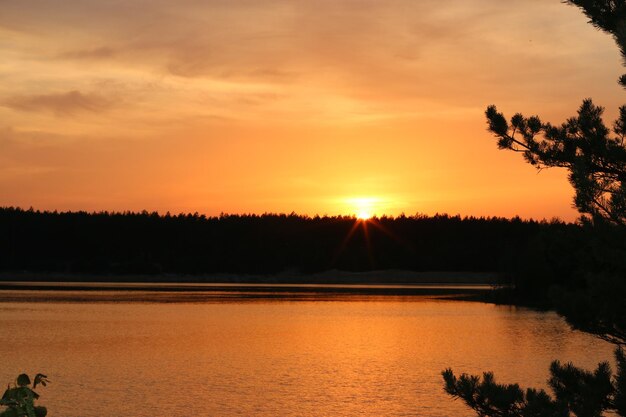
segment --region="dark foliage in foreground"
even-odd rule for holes
[[[613,377],[607,362],[603,363],[592,373],[568,364],[563,366],[557,361],[552,363],[549,382],[555,397],[550,397],[544,390],[528,389],[525,393],[517,384],[504,385],[496,384],[492,373],[484,373],[482,378],[463,374],[457,379],[450,368],[443,372],[445,392],[461,399],[480,416],[601,417],[605,411],[626,417],[626,360],[622,348],[626,343],[626,145],[626,106],[620,107],[620,113],[611,130],[602,120],[603,110],[589,99],[583,102],[576,115],[559,126],[542,122],[538,116],[525,117],[518,113],[509,121],[491,105],[486,112],[489,129],[497,138],[498,148],[522,153],[526,162],[539,168],[561,167],[568,170],[569,180],[575,191],[574,203],[583,217],[585,246],[589,249],[579,258],[569,259],[572,267],[569,282],[578,282],[568,287],[556,286],[551,291],[553,304],[572,326],[587,331],[618,346],[615,351],[617,372]],[[572,0],[564,2],[580,7],[594,26],[612,35],[625,58],[626,47],[626,0]],[[524,277],[521,281],[532,290],[544,284],[546,280],[540,279],[536,283]],[[545,254],[540,247],[528,259],[537,259]],[[620,82],[626,88],[626,75],[621,77]]]
[[[544,122],[537,116],[526,117],[518,113],[508,123],[503,114],[498,112],[495,106],[488,107],[486,114],[490,129],[498,139],[498,148],[522,153],[527,162],[539,168],[561,167],[569,170],[569,180],[576,192],[574,203],[578,210],[592,220],[602,219],[626,227],[626,149],[624,142],[626,131],[626,106],[620,107],[620,118],[615,121],[613,130],[606,126],[602,118],[604,109],[593,104],[592,99],[585,99],[578,110],[578,114],[559,126]],[[536,137],[543,134],[541,140]]]
[[[497,139],[497,144],[500,149],[521,153],[527,162],[539,168],[564,168],[568,171],[570,183],[575,191],[574,204],[582,215],[588,251],[582,257],[573,259],[570,281],[579,281],[578,285],[552,292],[552,300],[561,313],[576,327],[593,333],[613,343],[626,345],[626,105],[619,108],[619,116],[611,129],[602,118],[604,109],[587,98],[580,107],[577,114],[559,126],[542,122],[538,116],[525,117],[518,113],[511,118],[510,123],[493,105],[486,109],[488,128]],[[595,27],[612,35],[624,57],[626,49],[626,0],[572,0],[564,2],[579,7]],[[541,251],[537,251],[531,258],[541,257]],[[523,279],[526,284],[533,280]]]
[[[35,405],[35,401],[39,398],[39,394],[34,391],[38,384],[45,387],[48,383],[47,376],[42,374],[37,374],[34,379],[33,389],[30,388],[31,382],[30,377],[26,374],[20,374],[17,378],[14,384],[10,384],[0,400],[0,405],[6,407],[5,411],[0,412],[0,417],[44,417],[48,414],[46,407]]]
[[[520,261],[518,255],[527,252],[538,242],[551,246],[550,252],[562,261],[564,257],[575,256],[579,249],[574,246],[581,232],[580,227],[556,221],[551,223],[498,218],[480,218],[439,215],[433,217],[419,216],[382,217],[363,222],[351,217],[307,217],[295,215],[224,215],[217,217],[206,217],[198,214],[162,215],[155,213],[69,213],[43,212],[0,207],[0,271],[17,271],[126,274],[179,273],[187,274],[224,273],[272,274],[284,271],[315,272],[336,269],[350,271],[363,271],[379,269],[401,269],[419,271],[498,271],[511,272]],[[547,270],[551,278],[565,275],[569,267],[566,261],[560,265],[547,259],[538,269]],[[573,253],[567,254],[557,241],[564,243]]]
[[[530,389],[522,390],[518,384],[497,384],[492,373],[486,372],[481,377],[464,374],[457,378],[450,368],[442,373],[445,382],[444,389],[451,396],[461,399],[480,416],[511,417],[567,417],[571,416],[584,417],[600,417],[604,411],[620,412],[624,416],[624,384],[619,382],[625,375],[623,371],[626,364],[623,351],[617,349],[618,376],[613,376],[608,362],[600,363],[595,371],[591,372],[575,367],[571,362],[563,365],[557,360],[551,364],[548,384],[553,393],[552,397],[543,390]]]

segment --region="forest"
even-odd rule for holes
[[[556,220],[550,221],[434,215],[384,217],[360,220],[350,216],[300,216],[295,214],[223,215],[212,217],[196,214],[121,213],[49,212],[6,207],[0,210],[0,271],[57,272],[72,274],[131,274],[152,275],[175,274],[191,275],[221,273],[244,274],[277,274],[285,271],[306,274],[330,270],[355,271],[389,270],[432,271],[499,272],[505,281],[514,279],[521,272],[534,269],[533,273],[555,282],[570,275],[568,258],[576,257],[583,232],[581,226]],[[539,249],[542,256],[529,264],[527,254]]]

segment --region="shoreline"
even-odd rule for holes
[[[486,296],[494,287],[497,275],[489,273],[386,271],[375,271],[360,273],[337,271],[329,271],[310,275],[288,273],[270,276],[248,275],[158,276],[122,276],[13,273],[0,273],[0,302],[219,302],[239,300],[249,301],[272,300],[284,301],[309,300],[327,301],[347,299],[358,297],[427,297],[431,298],[480,301],[487,300]]]
[[[76,283],[141,283],[164,284],[290,284],[313,285],[317,284],[328,285],[412,285],[430,284],[453,285],[497,285],[501,280],[499,274],[494,272],[427,271],[389,270],[382,270],[358,272],[330,270],[322,272],[307,274],[294,271],[287,271],[275,274],[246,274],[224,273],[189,275],[191,274],[156,274],[152,275],[138,274],[114,274],[74,273],[11,271],[0,272],[0,286],[8,282],[22,282],[53,283],[57,282]]]

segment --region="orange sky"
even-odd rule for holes
[[[607,108],[606,118],[611,124],[624,97],[616,81],[622,71],[618,50],[610,37],[593,29],[579,10],[555,0],[389,0],[207,0],[47,1],[0,1],[0,205],[55,210],[149,210],[204,213],[295,212],[306,214],[351,214],[364,210],[378,214],[441,213],[575,219],[571,189],[562,170],[536,171],[515,154],[496,150],[495,141],[485,129],[484,108],[492,103],[509,116],[518,111],[558,123],[573,115],[583,98],[590,97]]]

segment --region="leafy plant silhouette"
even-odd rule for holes
[[[34,402],[40,397],[34,390],[39,384],[45,387],[48,383],[47,376],[39,373],[34,377],[33,389],[30,388],[31,380],[27,374],[20,374],[17,378],[14,384],[10,384],[0,400],[0,404],[8,408],[0,413],[0,417],[45,417],[47,414],[47,409],[42,406],[35,406]]]

